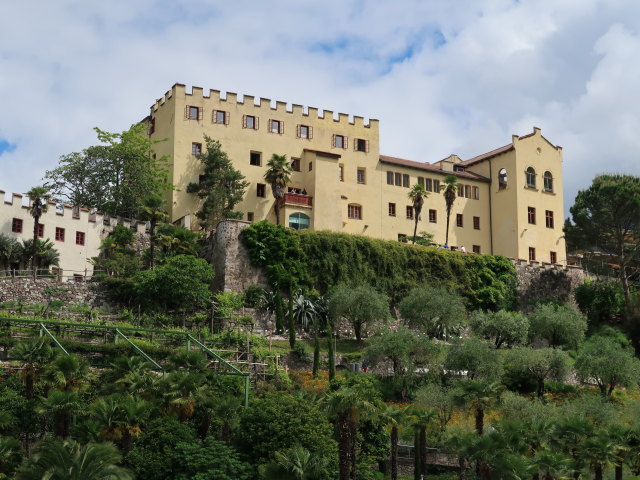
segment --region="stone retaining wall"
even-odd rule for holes
[[[36,279],[20,278],[15,280],[7,279],[0,280],[0,302],[13,301],[17,302],[21,301],[25,304],[29,305],[34,304],[45,304],[52,300],[61,300],[67,305],[86,305],[94,307],[99,307],[104,306],[106,302],[96,289],[96,285],[90,282],[73,283],[67,282],[58,282],[54,279]]]
[[[536,300],[552,299],[556,301],[566,302],[576,305],[573,293],[576,287],[583,283],[585,279],[585,274],[582,268],[573,266],[563,267],[559,265],[543,264],[536,262],[528,262],[524,260],[512,260],[516,269],[518,300],[520,309],[525,309]]]

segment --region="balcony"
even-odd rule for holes
[[[305,194],[293,193],[286,193],[283,199],[280,200],[280,206],[287,205],[301,206],[303,207],[312,208],[313,197]]]

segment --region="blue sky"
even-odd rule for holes
[[[598,172],[622,172],[640,175],[640,62],[640,3],[635,0],[394,0],[327,0],[323,2],[288,0],[230,2],[191,0],[151,0],[98,2],[82,0],[7,2],[0,18],[0,88],[4,92],[0,116],[0,190],[23,192],[40,181],[47,169],[55,168],[59,156],[95,144],[94,126],[118,132],[147,115],[150,105],[176,82],[280,100],[381,120],[381,153],[432,163],[454,152],[466,159],[510,142],[511,134],[529,134],[535,124],[551,142],[564,147],[565,204],[568,208],[579,188],[585,188]]]

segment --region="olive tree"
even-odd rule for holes
[[[544,340],[552,347],[558,347],[562,346],[570,348],[578,348],[583,341],[587,327],[587,322],[585,317],[577,310],[567,305],[542,304],[538,306],[528,316],[530,325],[529,330],[529,336],[531,341],[540,340]]]
[[[400,303],[398,307],[402,317],[411,328],[416,328],[436,338],[446,338],[450,335],[456,335],[460,330],[466,318],[466,311],[463,298],[456,293],[444,288],[426,286],[413,289]]]
[[[370,285],[351,286],[344,284],[340,284],[329,293],[328,300],[328,308],[331,316],[335,319],[339,319],[343,318],[350,322],[354,330],[355,335],[358,342],[362,340],[363,329],[388,320],[390,316],[390,310],[388,296],[377,291]]]
[[[491,312],[477,311],[472,314],[470,320],[470,326],[474,334],[480,337],[493,342],[497,349],[504,345],[513,346],[524,344],[526,342],[529,329],[529,321],[521,312],[510,312],[503,310],[496,312]]]

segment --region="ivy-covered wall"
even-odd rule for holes
[[[504,307],[513,308],[516,300],[516,274],[514,265],[507,258],[499,256],[466,254],[428,247],[408,245],[399,242],[378,240],[362,236],[322,232],[303,231],[297,232],[265,222],[258,222],[243,230],[241,238],[248,251],[253,264],[263,267],[271,284],[284,289],[302,287],[325,293],[333,286],[342,282],[355,285],[367,283],[386,293],[395,304],[406,295],[410,289],[422,284],[441,285],[456,290],[468,300],[470,308],[496,309]]]

